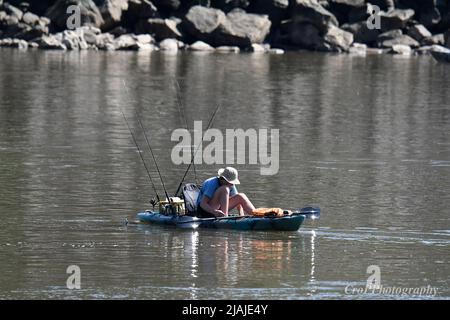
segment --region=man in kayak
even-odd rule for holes
[[[255,209],[255,207],[244,193],[238,193],[237,189],[235,185],[239,184],[237,169],[230,167],[219,169],[218,176],[207,179],[203,184],[197,200],[197,216],[203,218],[228,216],[229,211],[237,207],[240,215],[249,214]]]

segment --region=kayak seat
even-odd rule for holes
[[[185,203],[186,215],[191,216],[196,216],[197,212],[197,200],[200,193],[200,187],[193,183],[186,183],[182,188],[181,193]]]

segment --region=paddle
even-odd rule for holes
[[[318,207],[306,207],[299,209],[298,212],[294,212],[290,215],[285,215],[284,217],[299,215],[304,215],[306,219],[307,218],[315,219],[319,218],[320,214],[320,208]],[[255,216],[249,215],[246,215],[242,216],[234,216],[222,217],[202,218],[198,218],[198,220],[187,221],[177,222],[177,224],[192,223],[199,223],[207,221],[228,220],[235,220],[245,218],[255,218]],[[283,216],[268,216],[266,217],[258,217],[261,218],[283,218]]]

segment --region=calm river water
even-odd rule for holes
[[[0,298],[167,299],[356,299],[402,299],[419,297],[384,293],[354,293],[348,289],[365,287],[370,264],[380,266],[381,286],[407,288],[431,287],[437,289],[437,298],[450,299],[450,211],[450,66],[434,62],[431,57],[359,56],[298,53],[279,55],[180,54],[176,55],[96,52],[69,53],[0,49],[0,271]],[[280,129],[279,173],[271,176],[261,176],[259,165],[235,165],[240,171],[240,187],[257,205],[296,208],[308,205],[320,206],[323,214],[319,220],[307,220],[299,232],[237,232],[204,230],[194,231],[180,230],[167,227],[123,225],[124,217],[133,220],[137,211],[150,207],[148,200],[154,195],[120,111],[122,106],[137,134],[145,156],[149,157],[134,111],[142,117],[169,191],[175,190],[186,165],[175,165],[171,160],[171,150],[177,144],[169,138],[174,129],[185,127],[178,111],[174,78],[179,80],[188,123],[192,128],[194,120],[203,120],[204,127],[218,102],[222,105],[212,127],[225,132],[226,128]],[[68,265],[78,265],[81,270],[81,290],[67,290]],[[199,180],[213,175],[221,165],[197,165]],[[154,165],[149,160],[152,176],[157,177]]]

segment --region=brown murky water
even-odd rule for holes
[[[430,286],[438,289],[437,298],[449,299],[450,191],[450,66],[435,63],[430,57],[399,58],[392,56],[355,57],[344,55],[293,53],[282,55],[159,54],[19,51],[0,49],[0,298],[20,298],[231,299],[372,298],[403,299],[417,296],[370,293],[346,294],[346,287],[364,287],[368,276],[366,270],[369,265],[379,265],[381,272],[381,284],[386,287],[414,288]],[[118,107],[125,109],[133,128],[139,129],[133,109],[141,115],[169,189],[174,191],[186,166],[173,165],[170,155],[175,142],[170,141],[172,131],[183,126],[177,107],[174,78],[179,79],[189,124],[196,120],[207,121],[217,102],[223,105],[212,127],[223,130],[227,128],[280,128],[280,169],[276,176],[261,176],[258,165],[238,165],[242,190],[259,206],[280,206],[291,208],[312,204],[322,207],[322,218],[315,221],[308,220],[298,233],[267,232],[191,231],[153,226],[123,226],[122,220],[149,206],[148,201],[153,195],[144,170]],[[66,267],[77,264],[81,269],[81,290],[67,290]],[[201,165],[196,167],[200,180],[213,175],[219,165]],[[138,134],[142,149],[146,151],[142,135]],[[123,80],[128,84],[129,91],[124,91]]]

